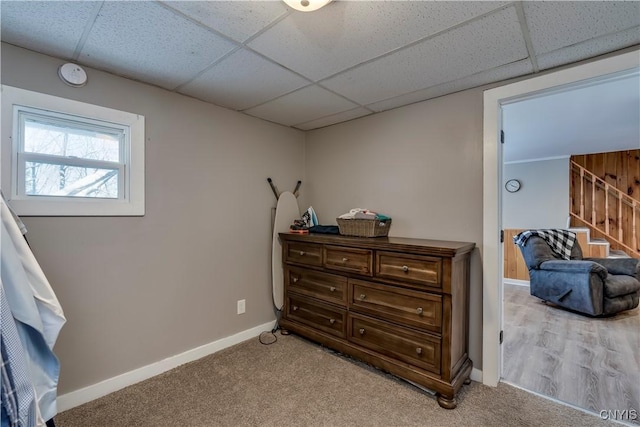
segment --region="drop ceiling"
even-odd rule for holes
[[[314,129],[493,82],[537,72],[632,46],[640,43],[640,2],[527,2],[336,1],[313,13],[296,12],[279,1],[1,1],[1,41],[157,86],[273,122],[303,130]]]

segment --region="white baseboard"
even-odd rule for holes
[[[476,368],[472,368],[471,374],[470,375],[470,379],[477,382],[482,383],[483,378],[483,374],[482,371]]]
[[[271,330],[274,326],[275,319],[272,321],[187,351],[100,382],[81,389],[58,396],[57,401],[57,410],[61,412],[91,401],[126,387],[160,374],[183,364],[196,360],[257,336],[264,331]]]
[[[273,329],[275,320],[269,322],[233,335],[170,357],[86,387],[57,397],[57,412],[62,412],[112,393],[126,387],[150,378],[186,363],[196,360],[252,338],[256,337],[262,332]],[[473,367],[469,378],[474,381],[482,383],[483,376],[482,371]]]
[[[515,279],[507,278],[503,278],[503,284],[517,285],[518,286],[530,287],[530,281]]]

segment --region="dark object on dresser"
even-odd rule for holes
[[[640,293],[640,260],[632,258],[583,258],[581,248],[576,240],[573,247],[570,260],[564,260],[554,253],[544,239],[532,235],[520,249],[530,274],[530,294],[541,299],[574,311],[592,316],[612,315],[622,311],[632,309],[638,306]]]
[[[455,396],[464,383],[468,383],[472,367],[468,354],[468,323],[470,254],[475,243],[438,241],[402,238],[366,238],[320,235],[292,235],[282,233],[280,237],[283,243],[285,303],[280,323],[284,333],[291,331],[437,392],[439,405],[450,410],[457,406]]]
[[[338,226],[328,225],[317,225],[309,228],[309,232],[312,233],[325,234],[329,234],[338,235],[339,233],[339,228]]]

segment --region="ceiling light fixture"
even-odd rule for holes
[[[309,12],[317,10],[321,8],[331,2],[331,0],[283,0],[287,5],[296,10],[305,12]]]

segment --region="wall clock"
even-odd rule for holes
[[[85,85],[87,81],[87,75],[84,69],[77,64],[69,63],[65,63],[58,68],[58,74],[62,81],[68,85],[74,87],[81,87]]]
[[[521,186],[521,184],[519,180],[515,179],[511,179],[506,182],[505,187],[508,192],[513,193],[514,193],[520,190]]]

